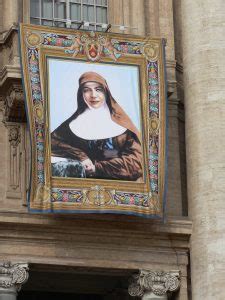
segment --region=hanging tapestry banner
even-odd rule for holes
[[[160,39],[109,33],[79,31],[41,26],[21,24],[20,29],[21,60],[26,101],[27,116],[31,137],[32,159],[31,181],[28,201],[30,212],[65,213],[101,213],[130,214],[148,217],[163,217],[165,188],[166,142],[166,115],[164,67],[164,40]]]

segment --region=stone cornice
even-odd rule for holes
[[[10,29],[6,31],[0,32],[0,46],[5,44],[12,35],[13,33],[18,31],[18,24],[13,24]]]
[[[7,223],[12,224],[23,225],[36,226],[40,227],[45,226],[56,228],[69,227],[71,228],[72,224],[77,224],[78,221],[81,226],[84,224],[93,224],[93,221],[97,226],[101,226],[106,223],[112,227],[119,223],[121,227],[130,228],[131,231],[133,227],[136,231],[140,230],[143,231],[143,228],[147,228],[148,232],[163,233],[168,234],[183,235],[189,237],[192,232],[192,223],[187,217],[183,217],[177,218],[173,217],[167,218],[166,222],[161,221],[157,220],[152,220],[140,218],[136,217],[126,216],[126,220],[123,215],[109,215],[105,216],[101,215],[73,215],[75,216],[67,215],[58,215],[54,215],[36,214],[36,215],[25,212],[5,211],[0,211],[0,225],[2,222],[2,226]],[[104,227],[102,229],[104,232]]]
[[[21,70],[20,65],[5,65],[3,69],[1,70],[0,71],[0,87],[3,87],[4,85],[9,79],[14,80],[21,80]]]
[[[0,258],[21,261],[27,260],[32,264],[39,264],[92,267],[104,268],[127,269],[128,267],[134,271],[144,268],[152,269],[157,264],[158,269],[166,271],[177,268],[182,271],[183,276],[186,276],[186,267],[188,264],[189,240],[190,236],[190,222],[186,222],[189,226],[189,233],[185,232],[181,225],[183,223],[169,222],[164,224],[152,220],[145,223],[145,220],[129,219],[124,221],[124,216],[116,216],[112,220],[109,215],[102,220],[101,216],[91,219],[68,216],[31,215],[32,220],[39,222],[29,224],[24,214],[19,214],[13,218],[9,218],[9,214],[5,216],[5,221],[1,220],[0,225],[0,233],[1,249]],[[176,229],[171,227],[176,224]]]

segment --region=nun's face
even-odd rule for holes
[[[105,94],[104,89],[101,84],[94,82],[86,82],[83,87],[83,97],[88,106],[89,106],[96,109],[101,107],[105,102]]]

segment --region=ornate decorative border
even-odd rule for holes
[[[84,212],[88,210],[98,213],[98,209],[120,213],[128,213],[146,216],[163,216],[163,201],[165,173],[164,169],[165,159],[165,127],[164,80],[163,57],[162,53],[163,41],[159,39],[153,40],[134,37],[117,36],[108,34],[100,34],[92,32],[69,32],[65,30],[60,31],[44,27],[21,25],[21,43],[24,80],[26,91],[29,120],[32,124],[34,164],[32,175],[33,179],[31,189],[31,198],[28,204],[32,210],[57,212],[69,210]],[[110,59],[116,63],[122,57],[145,57],[148,83],[148,160],[149,192],[132,192],[121,190],[113,190],[97,184],[88,188],[77,189],[55,187],[51,187],[47,179],[48,173],[45,167],[46,152],[45,143],[47,133],[45,122],[46,102],[41,84],[40,63],[40,52],[42,48],[59,49],[69,57],[81,56],[92,62],[98,62],[105,58]]]

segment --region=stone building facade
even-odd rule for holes
[[[225,239],[224,202],[225,159],[224,118],[225,111],[224,98],[225,91],[223,66],[225,46],[224,34],[225,10],[224,0],[203,0],[108,0],[108,24],[126,25],[124,34],[148,35],[167,38],[166,59],[168,102],[168,185],[166,215],[165,222],[129,216],[111,215],[45,215],[28,213],[26,202],[26,195],[29,185],[30,153],[29,134],[26,121],[18,45],[18,22],[30,22],[29,8],[30,0],[0,0],[0,210],[0,300],[15,299],[18,292],[18,299],[49,299],[53,298],[78,299],[160,299],[193,300],[210,299],[224,300],[225,254],[224,247]],[[119,26],[112,26],[111,32],[120,32]]]

